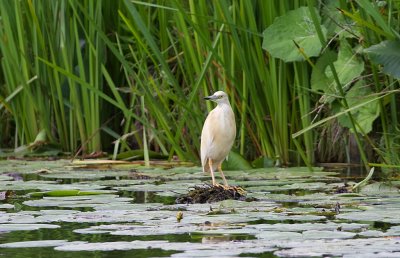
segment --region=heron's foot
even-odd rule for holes
[[[219,184],[221,183],[213,182],[212,185],[214,187],[223,188],[223,185]]]
[[[218,183],[213,184],[214,187],[218,187],[224,189],[225,190],[229,190],[235,187],[232,187],[226,184],[223,185]]]
[[[235,191],[239,193],[240,195],[244,196],[248,193],[243,189],[244,188],[237,186],[232,187],[236,190]]]
[[[247,194],[245,190],[242,187],[236,186],[223,185],[218,183],[213,184],[213,187],[216,187],[224,189],[226,191],[233,191],[238,193],[244,196],[245,195]]]

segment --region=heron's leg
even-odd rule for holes
[[[214,173],[212,166],[212,160],[209,158],[208,160],[210,171],[212,178],[212,183],[214,187],[216,184]]]
[[[222,179],[223,179],[225,187],[226,186],[228,186],[228,183],[225,177],[221,167],[222,163],[221,162],[218,166],[218,170],[221,174]]]

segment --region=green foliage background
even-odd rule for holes
[[[262,156],[277,161],[281,164],[302,163],[309,165],[319,162],[353,162],[360,157],[366,166],[373,160],[394,165],[398,160],[398,104],[396,95],[399,84],[399,1],[296,1],[228,0],[211,1],[202,0],[106,1],[74,0],[40,1],[28,0],[24,1],[0,1],[0,42],[0,143],[2,148],[25,148],[31,149],[50,144],[65,151],[74,153],[80,149],[84,153],[106,150],[115,154],[133,149],[144,150],[144,158],[149,159],[149,149],[173,159],[174,155],[183,160],[198,161],[199,138],[203,121],[212,104],[203,102],[202,97],[220,89],[228,93],[237,118],[238,137],[233,149],[250,161]]]

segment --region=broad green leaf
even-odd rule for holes
[[[252,162],[252,166],[255,168],[260,168],[273,167],[275,164],[275,160],[272,159],[265,156],[262,156],[256,159]]]
[[[363,72],[364,68],[364,63],[358,58],[349,44],[346,40],[340,40],[340,47],[337,61],[334,62],[335,68],[342,86],[345,90],[349,88],[349,84],[355,79]],[[336,94],[335,84],[333,76],[332,71],[328,66],[325,73],[330,83],[329,85],[325,85],[331,90],[333,89]]]
[[[346,38],[352,38],[361,37],[359,27],[342,13],[338,8],[340,8],[340,1],[334,0],[329,0],[325,1],[322,7],[321,18],[322,16],[322,23],[327,29],[327,33],[329,38],[333,37]]]
[[[337,61],[338,55],[334,51],[328,50],[324,52],[324,54],[319,57],[312,71],[311,78],[311,86],[314,91],[321,91],[327,94],[335,94],[334,85],[331,87],[327,86],[333,83],[332,78],[330,80],[327,76],[325,72],[330,63],[333,63],[336,59]]]
[[[229,154],[228,159],[223,162],[223,169],[228,170],[245,170],[252,169],[252,167],[249,162],[245,159],[239,154],[233,151],[232,150]]]
[[[364,50],[364,52],[368,54],[372,61],[383,66],[383,72],[392,76],[400,80],[400,40],[387,40],[375,45],[374,45]]]
[[[299,61],[305,60],[304,56],[308,57],[319,56],[322,47],[310,15],[309,9],[306,7],[302,7],[288,12],[284,15],[275,19],[274,23],[263,32],[264,39],[262,47],[270,53],[273,57],[281,59],[286,62]],[[323,33],[326,35],[326,30],[324,26],[322,26]],[[296,47],[295,43],[302,49],[300,50]],[[322,19],[318,16],[319,21]]]
[[[365,105],[351,112],[355,121],[359,128],[361,128],[363,133],[367,134],[372,131],[372,127],[373,123],[380,113],[380,108],[378,99],[377,101],[372,101],[369,105]],[[346,95],[346,98],[349,106],[355,106],[364,102],[372,100],[375,98],[372,94],[371,88],[365,85],[364,81],[359,81],[350,89]],[[337,118],[341,125],[346,127],[351,128],[351,123],[348,116],[341,116]],[[340,107],[342,110],[344,108]]]
[[[37,135],[33,143],[35,144],[36,143],[44,142],[47,140],[46,133],[46,132],[43,128]]]
[[[364,70],[364,63],[358,58],[349,44],[346,39],[340,40],[340,46],[338,55],[337,60],[333,63],[339,78],[342,87],[345,93],[351,84]],[[333,76],[331,68],[329,66],[329,62],[331,62],[333,57],[333,53],[328,51],[325,57],[319,62],[317,64],[313,71],[311,83],[314,90],[321,90],[326,94],[321,98],[320,102],[327,103],[331,103],[339,93],[337,90],[337,86]]]

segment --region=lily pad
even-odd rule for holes
[[[303,240],[304,239],[343,239],[352,238],[357,235],[356,234],[356,233],[347,232],[337,231],[330,231],[314,230],[310,230],[302,233]]]
[[[91,180],[104,178],[109,177],[118,177],[127,176],[129,175],[129,171],[103,171],[99,170],[95,171],[89,170],[81,170],[77,171],[65,170],[63,171],[59,171],[47,174],[40,174],[41,177],[46,178],[67,179],[91,179]]]
[[[272,231],[268,231],[264,232],[261,232],[255,236],[257,237],[257,238],[265,240],[291,240],[302,239],[302,235],[301,233],[293,232]]]
[[[264,224],[248,225],[247,227],[258,229],[260,231],[271,231],[294,232],[299,232],[310,231],[308,232],[317,231],[327,231],[332,232],[340,229],[342,231],[361,231],[369,227],[369,224],[347,223],[339,223],[327,222],[325,223],[309,223],[287,224],[282,223],[270,224]]]
[[[377,207],[375,208],[371,208],[367,210],[362,211],[345,213],[337,215],[336,218],[341,219],[345,219],[353,221],[367,221],[372,222],[377,221],[391,223],[396,224],[400,224],[400,218],[399,216],[400,212],[400,208]]]
[[[107,204],[111,202],[116,203],[126,203],[132,200],[131,198],[124,198],[117,195],[105,194],[99,195],[78,196],[56,197],[45,197],[42,199],[34,200],[30,200],[23,202],[24,205],[36,207],[75,207],[73,208],[80,207],[94,207],[103,204]]]
[[[0,175],[0,181],[8,181],[13,180],[13,177],[12,177],[8,175]]]
[[[95,195],[112,193],[114,192],[106,190],[101,191],[101,190],[94,191],[90,191],[70,190],[54,190],[52,191],[40,192],[36,192],[30,193],[30,196],[33,197],[45,197],[43,196],[51,197],[55,197],[74,196]]]
[[[386,195],[389,193],[399,193],[399,188],[394,186],[389,185],[385,183],[378,182],[374,182],[376,183],[369,184],[361,188],[361,193],[367,195],[375,195],[373,196],[380,195]]]
[[[112,235],[120,235],[141,236],[156,235],[179,234],[190,233],[199,229],[199,226],[182,223],[178,223],[176,222],[168,224],[161,223],[157,225],[123,224],[111,224],[91,227],[91,228],[74,230],[74,232],[84,234],[93,234],[108,233]]]
[[[278,243],[278,246],[284,249],[274,252],[275,255],[287,257],[299,256],[299,254],[304,257],[327,256],[342,257],[340,256],[355,257],[372,257],[371,254],[375,257],[391,257],[394,252],[398,252],[399,248],[398,244],[398,240],[394,239],[376,238],[371,238],[369,239],[343,239],[339,241],[333,240],[312,240],[304,241],[282,242]]]
[[[45,224],[24,224],[20,223],[22,224],[0,224],[0,232],[3,231],[24,231],[37,230],[43,228],[45,228],[52,229],[61,227],[59,225]]]
[[[15,207],[14,205],[10,204],[0,204],[0,209],[11,209]]]

